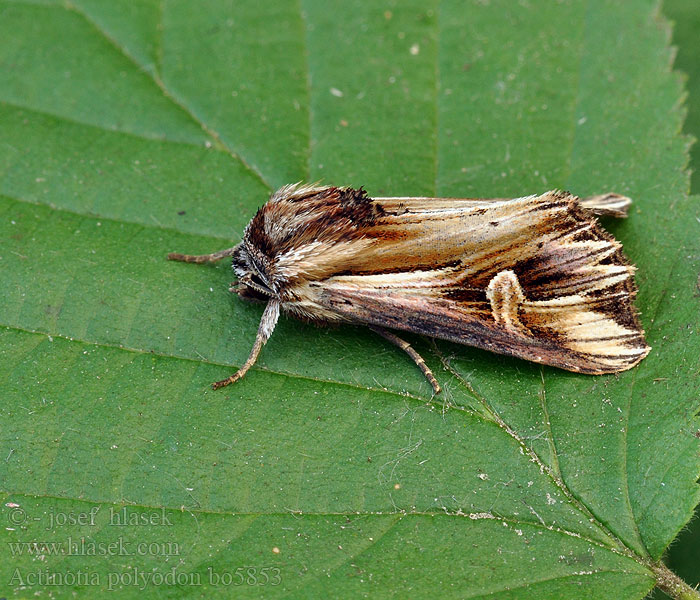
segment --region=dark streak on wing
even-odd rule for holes
[[[382,295],[376,292],[356,292],[336,291],[328,299],[329,305],[360,323],[367,323],[421,334],[436,338],[477,347],[500,354],[504,354],[583,373],[596,374],[611,372],[603,357],[593,357],[583,360],[580,354],[562,346],[555,336],[545,335],[526,336],[499,328],[492,320],[479,313],[461,314],[456,319],[452,308],[448,303],[438,302],[423,303],[419,301],[413,301],[397,294]],[[638,362],[637,358],[622,362],[625,366],[614,370],[622,370]]]

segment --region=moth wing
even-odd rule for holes
[[[489,199],[434,198],[424,197],[387,197],[374,199],[384,205],[405,203],[405,205],[426,208],[430,210],[434,210],[439,207],[446,208],[477,206],[483,206],[491,203],[512,202],[513,200],[501,198]],[[583,198],[574,197],[578,205],[596,215],[617,217],[622,218],[626,217],[632,202],[630,198],[612,192]]]
[[[385,214],[368,228],[366,234],[374,242],[359,253],[345,274],[332,276],[318,283],[319,304],[346,319],[424,334],[574,371],[597,374],[625,371],[636,364],[649,352],[633,303],[636,292],[632,267],[624,257],[619,242],[601,228],[594,216],[569,194],[554,191],[540,196],[504,201],[405,199],[376,199]]]

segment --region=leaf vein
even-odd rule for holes
[[[130,52],[108,33],[84,11],[71,2],[67,1],[63,8],[74,13],[82,18],[100,35],[106,40],[121,54],[138,69],[151,79],[165,97],[186,114],[210,136],[218,146],[227,152],[233,159],[237,161],[267,188],[271,191],[273,186],[267,181],[259,170],[231,148],[222,140],[220,134],[199,117],[195,113],[186,103],[177,97],[168,88],[160,77],[148,71]]]
[[[193,141],[171,139],[165,136],[152,135],[125,130],[88,122],[56,113],[47,110],[29,106],[20,105],[5,99],[0,99],[0,104],[16,110],[30,113],[62,122],[96,130],[110,134],[114,134],[126,136],[140,140],[170,144],[188,146],[198,148],[207,148],[204,144],[197,143]],[[214,146],[208,150],[229,154],[224,148],[218,148]]]
[[[184,510],[189,513],[225,517],[251,517],[256,518],[269,517],[320,518],[333,517],[356,518],[377,518],[400,517],[397,521],[406,518],[428,517],[432,518],[459,518],[466,519],[476,525],[485,520],[491,520],[514,527],[530,527],[539,531],[544,531],[563,536],[576,538],[617,555],[631,558],[644,565],[640,558],[621,551],[613,546],[605,545],[599,541],[559,527],[547,526],[535,521],[528,521],[494,515],[494,519],[485,519],[471,518],[469,514],[461,511],[447,511],[443,510],[429,511],[407,511],[403,510],[389,511],[326,511],[322,512],[296,511],[239,511],[198,507],[161,505],[129,501],[123,498],[122,502],[86,498],[85,496],[63,496],[49,493],[35,494],[29,492],[0,490],[3,500],[12,499],[16,501],[17,497],[34,498],[110,506],[127,506],[147,510],[158,510],[162,509],[180,512]]]

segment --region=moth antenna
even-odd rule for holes
[[[233,383],[242,378],[255,363],[259,355],[262,348],[270,337],[278,320],[280,312],[280,304],[276,301],[270,299],[262,315],[255,341],[247,360],[236,373],[226,379],[213,383],[211,387],[215,390]]]
[[[204,263],[215,262],[223,258],[233,255],[237,247],[233,247],[228,249],[223,250],[209,254],[201,255],[191,255],[176,253],[169,253],[167,257],[169,260],[200,264]]]
[[[628,211],[632,201],[630,198],[614,193],[608,193],[589,197],[579,200],[579,204],[584,208],[592,212],[597,215],[601,215],[622,218],[627,217]]]
[[[421,370],[430,383],[434,391],[434,394],[438,394],[441,390],[440,386],[432,372],[418,352],[406,341],[394,334],[378,326],[371,325],[370,329],[405,351]]]

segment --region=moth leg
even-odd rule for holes
[[[421,356],[414,350],[410,344],[396,335],[378,326],[370,326],[368,327],[407,353],[420,369],[428,380],[433,388],[435,394],[439,393],[441,389],[434,375]]]
[[[214,262],[226,257],[233,255],[236,247],[235,247],[208,254],[202,255],[189,255],[177,253],[169,253],[167,257],[169,260],[201,264],[203,263]]]
[[[597,195],[578,200],[580,206],[592,212],[597,215],[611,216],[621,218],[627,217],[629,207],[632,203],[630,198],[614,193],[608,193],[606,194]]]
[[[278,302],[271,300],[267,305],[261,319],[255,341],[248,358],[238,371],[231,376],[225,379],[212,384],[212,388],[215,390],[233,383],[241,379],[255,363],[263,347],[271,335],[278,319],[280,310],[280,306]]]

